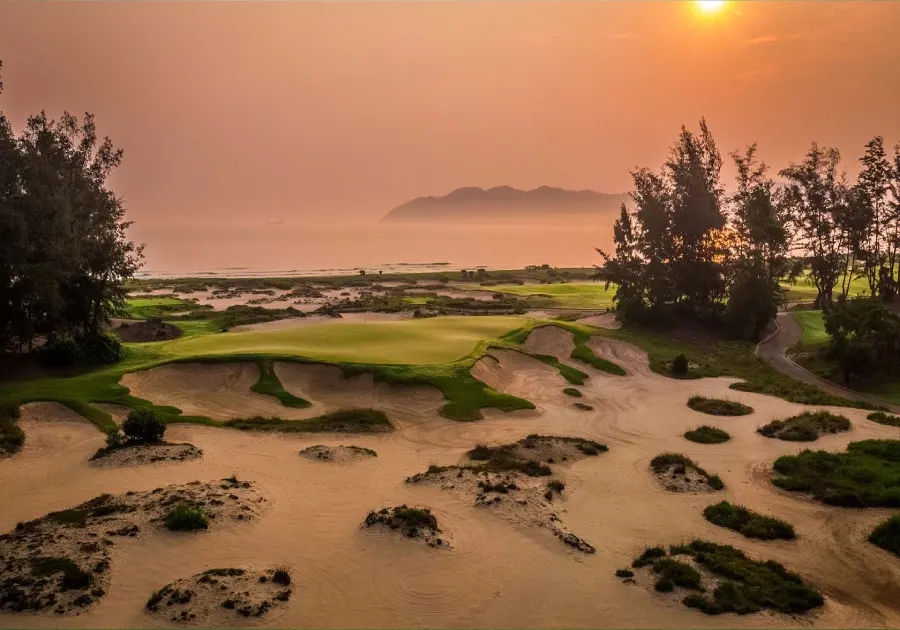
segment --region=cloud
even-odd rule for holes
[[[767,34],[748,39],[741,43],[745,46],[750,46],[774,44],[800,40],[806,38],[806,33],[788,33],[784,34]]]

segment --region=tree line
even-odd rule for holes
[[[598,249],[605,262],[602,275],[617,286],[615,301],[620,317],[631,321],[664,323],[681,317],[727,327],[734,338],[757,339],[784,301],[783,280],[794,280],[805,273],[817,290],[814,307],[825,308],[850,296],[852,280],[866,278],[870,296],[883,301],[893,300],[897,293],[897,276],[900,269],[900,144],[889,154],[881,137],[875,137],[865,145],[859,174],[853,182],[842,169],[839,150],[814,143],[801,160],[779,171],[776,182],[754,144],[730,154],[737,173],[732,192],[727,195],[721,177],[724,160],[704,119],[697,134],[683,127],[661,171],[642,168],[632,171],[634,210],[623,206],[613,229],[615,251],[612,255]]]
[[[124,203],[106,183],[112,171],[121,164],[123,150],[115,148],[109,138],[98,139],[94,117],[88,113],[80,120],[66,112],[56,121],[43,112],[29,117],[23,130],[17,136],[4,112],[0,110],[0,287],[0,351],[18,351],[31,348],[37,339],[52,344],[63,339],[80,341],[98,336],[110,317],[124,306],[127,293],[123,283],[132,277],[142,262],[141,248],[128,239]]]

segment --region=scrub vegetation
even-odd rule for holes
[[[722,416],[740,416],[752,414],[753,409],[748,406],[734,401],[718,399],[713,399],[700,396],[693,396],[688,401],[688,406],[693,410],[711,415]]]
[[[783,420],[775,420],[757,429],[758,433],[767,437],[788,441],[815,441],[820,435],[849,431],[851,424],[846,417],[832,414],[828,412],[821,411],[819,412],[805,412]]]
[[[780,519],[765,516],[752,511],[742,506],[734,505],[726,501],[708,506],[703,513],[705,519],[716,525],[737,531],[747,538],[754,538],[763,540],[782,539],[790,540],[796,537],[793,527],[788,523]]]

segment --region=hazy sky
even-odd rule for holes
[[[692,125],[705,114],[723,152],[758,140],[763,157],[778,168],[801,156],[811,140],[837,145],[854,162],[866,139],[881,133],[891,145],[900,139],[900,2],[728,2],[719,14],[705,15],[691,2],[218,2],[27,2],[0,2],[0,50],[5,88],[0,104],[18,128],[29,112],[94,111],[100,130],[126,151],[114,187],[124,196],[140,235],[187,223],[262,224],[268,221],[375,219],[394,206],[418,195],[443,194],[462,185],[535,187],[543,184],[617,192],[629,189],[629,169],[637,165],[659,166],[682,121]]]

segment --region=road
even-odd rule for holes
[[[876,406],[884,407],[895,413],[900,413],[900,405],[892,404],[881,399],[848,389],[820,377],[810,372],[793,361],[785,354],[788,349],[799,341],[802,333],[802,328],[789,312],[779,312],[776,317],[777,331],[760,343],[757,348],[757,353],[762,360],[778,371],[789,376],[794,379],[817,387],[833,395],[869,403]]]

